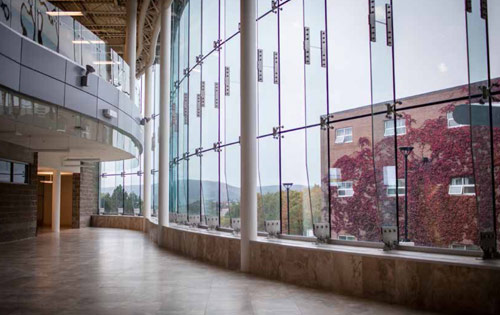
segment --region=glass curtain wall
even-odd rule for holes
[[[258,230],[265,230],[265,221],[279,221],[281,234],[313,236],[313,223],[326,222],[330,223],[330,238],[339,240],[381,242],[381,226],[395,226],[398,231],[398,240],[404,245],[479,250],[480,232],[498,232],[499,179],[500,173],[499,128],[497,110],[500,103],[499,18],[500,7],[495,1],[367,0],[287,0],[258,2],[257,34],[258,166]],[[220,217],[219,226],[230,227],[232,218],[239,217],[240,176],[239,121],[239,1],[181,0],[174,2],[172,45],[173,87],[171,106],[171,173],[173,182],[171,188],[171,212]]]
[[[131,159],[131,160],[107,162],[101,162],[99,210],[99,214],[112,215],[131,215],[135,216],[142,215],[142,176],[140,159]]]

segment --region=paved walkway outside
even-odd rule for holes
[[[59,236],[53,233],[43,233],[36,238],[0,245],[0,314],[122,314],[218,314],[267,314],[280,315],[309,314],[313,315],[326,314],[424,314],[403,307],[363,300],[295,286],[222,269],[182,257],[159,248],[139,232],[117,229],[88,228],[62,231]]]

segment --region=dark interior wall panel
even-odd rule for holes
[[[96,118],[97,116],[97,98],[94,96],[85,92],[68,85],[66,85],[65,100],[65,107],[72,110],[82,113],[88,116]]]
[[[20,65],[14,61],[0,54],[0,84],[16,91],[19,91],[19,87]]]
[[[20,92],[25,94],[60,106],[64,106],[64,88],[65,84],[62,82],[28,68],[21,65]]]
[[[112,110],[113,111],[118,115],[118,109],[114,106],[100,99],[98,99],[97,116],[100,120],[104,121],[111,125],[116,126],[118,126],[118,117],[112,118],[108,118],[103,115],[103,110],[108,109]]]
[[[134,106],[131,100],[130,99],[129,95],[128,95],[124,93],[120,93],[119,96],[119,108],[126,113],[127,113],[131,114],[132,109]]]
[[[21,37],[13,31],[4,25],[0,24],[0,53],[9,58],[10,58],[19,63],[21,59]]]
[[[87,86],[81,86],[81,77],[85,75],[86,70],[82,67],[67,60],[66,71],[66,83],[74,87],[82,90],[97,97],[98,77],[93,74],[89,74],[88,77]]]
[[[119,92],[116,87],[102,79],[103,78],[99,78],[98,89],[98,97],[111,104],[118,104],[119,96]]]
[[[66,59],[58,55],[46,48],[26,39],[22,39],[22,53],[21,64],[63,82],[65,81],[66,69]]]

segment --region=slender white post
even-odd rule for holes
[[[241,206],[240,210],[241,222],[241,271],[248,272],[250,268],[250,241],[257,239],[257,198],[256,194],[257,178],[256,147],[257,149],[256,136],[256,86],[257,82],[256,73],[256,51],[257,47],[256,42],[256,0],[240,0],[240,8],[241,28],[240,39],[241,67],[240,80],[241,88],[240,97],[241,111],[240,109],[241,131]]]
[[[170,50],[171,14],[170,5],[171,1],[167,0],[163,0],[161,7],[161,22],[160,45],[160,112],[159,149],[159,208],[158,210],[159,238],[158,242],[161,246],[161,236],[162,226],[168,226],[169,222],[169,141],[170,121],[169,123],[170,105]]]
[[[151,171],[152,167],[151,163],[152,153],[152,135],[153,121],[146,122],[144,130],[144,168],[143,179],[144,177],[143,186],[143,215],[145,219],[149,219],[151,214],[151,188],[152,178]],[[145,103],[144,112],[146,118],[151,118],[153,106],[153,98],[154,78],[152,70],[152,65],[146,69],[145,76]]]
[[[135,96],[136,76],[135,78],[136,70],[136,57],[137,35],[137,0],[127,0],[126,7],[127,20],[126,39],[126,60],[129,66],[130,70],[129,76],[130,98],[136,105],[138,103]]]
[[[59,170],[55,170],[53,171],[52,188],[52,231],[57,232],[61,231],[60,230],[60,202],[61,180],[61,174]]]

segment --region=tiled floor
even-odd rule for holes
[[[44,233],[33,239],[4,244],[0,244],[0,314],[183,314],[288,314],[422,314],[420,312],[393,305],[383,304],[294,286],[221,269],[182,257],[160,249],[139,232],[114,229],[88,228],[77,230],[63,230],[59,237],[52,233]]]

